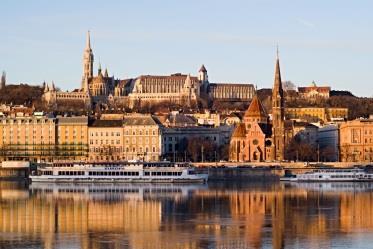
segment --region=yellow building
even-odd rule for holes
[[[147,161],[156,161],[160,160],[162,150],[161,145],[161,131],[160,126],[157,120],[150,115],[142,115],[139,114],[135,115],[131,115],[123,117],[123,129],[124,145],[123,160],[136,160],[143,159]]]
[[[51,118],[44,116],[32,116],[28,117],[22,116],[17,117],[4,117],[0,119],[0,160],[19,160],[42,161],[51,161],[54,157],[56,138],[55,134],[56,126],[56,122],[55,118]]]
[[[122,160],[123,158],[123,124],[122,120],[92,120],[89,124],[88,132],[89,134],[89,160],[93,161]]]
[[[61,117],[57,116],[57,131],[56,154],[56,159],[73,160],[86,160],[87,156],[88,148],[88,117],[84,116],[65,117]]]
[[[285,108],[285,115],[287,119],[295,119],[300,120],[307,119],[315,119],[318,121],[322,121],[326,122],[338,120],[342,120],[347,119],[348,115],[348,109],[346,108],[329,108],[309,107],[305,107],[303,108]]]
[[[347,162],[351,161],[356,162],[373,162],[373,119],[365,119],[361,120],[357,120],[349,121],[340,125],[340,160],[343,162]]]
[[[218,113],[211,113],[210,111],[206,110],[205,113],[194,113],[189,115],[191,116],[193,116],[197,121],[198,125],[201,125],[219,127],[220,125],[220,114]],[[190,114],[186,114],[188,115]]]

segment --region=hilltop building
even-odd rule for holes
[[[317,86],[315,82],[313,81],[310,86],[304,87],[298,87],[298,93],[301,98],[310,99],[325,98],[329,98],[331,89],[329,86]]]
[[[58,91],[54,85],[45,84],[43,99],[50,104],[54,104],[60,101],[79,101],[87,104],[113,102],[123,103],[131,107],[138,104],[162,102],[169,102],[181,104],[189,107],[200,101],[207,103],[214,100],[229,101],[247,101],[251,99],[254,92],[254,88],[252,84],[215,83],[209,81],[206,67],[202,64],[197,76],[192,76],[188,74],[184,74],[178,73],[167,76],[145,75],[141,75],[135,78],[125,79],[115,79],[114,76],[110,76],[107,69],[103,72],[99,63],[97,75],[93,74],[94,55],[91,45],[90,34],[88,31],[86,45],[83,55],[83,74],[80,88],[70,92]]]

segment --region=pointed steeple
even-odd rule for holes
[[[278,47],[277,50],[276,59],[275,72],[274,85],[273,90],[273,94],[277,93],[283,96],[283,91],[281,77],[280,67],[279,56]]]
[[[88,49],[91,50],[90,36],[90,32],[89,29],[87,33],[86,46],[87,51]]]
[[[51,86],[51,91],[55,91],[55,86],[54,81],[52,81]]]
[[[87,85],[88,82],[87,81],[93,77],[93,68],[94,56],[91,48],[90,37],[90,31],[87,32],[86,44],[86,48],[84,49],[83,58],[83,73],[81,86],[81,90],[86,91],[88,90]]]
[[[272,91],[272,133],[274,149],[274,159],[280,161],[284,159],[285,145],[285,133],[284,124],[285,116],[284,99],[284,95],[282,85],[280,67],[278,52],[278,47],[277,49],[274,84]]]
[[[109,69],[105,68],[104,74],[104,78],[105,76],[106,78],[110,76],[108,74],[108,70]]]
[[[101,75],[102,73],[102,69],[101,64],[99,61],[98,71],[98,75]]]
[[[45,93],[49,91],[48,85],[44,80],[43,85],[44,87],[44,91]]]
[[[191,77],[190,79],[190,74],[188,74],[185,81],[184,87],[187,88],[191,88],[192,86]]]
[[[203,82],[204,84],[203,89],[206,90],[207,85],[208,85],[208,77],[207,71],[203,63],[202,65],[198,72],[198,80],[202,82]],[[206,83],[207,83],[206,85],[205,82]]]
[[[0,89],[1,89],[5,88],[6,82],[6,73],[4,70],[2,73],[0,85]]]
[[[200,72],[207,72],[206,68],[205,67],[203,63],[199,71]]]

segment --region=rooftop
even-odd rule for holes
[[[106,120],[94,119],[89,121],[89,127],[122,127],[122,120]]]

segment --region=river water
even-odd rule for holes
[[[100,184],[27,184],[23,182],[0,182],[0,248],[123,248],[140,249],[163,248],[167,249],[220,248],[373,248],[373,183],[328,183],[292,184],[255,182],[249,183],[210,183],[206,185],[178,185]]]

